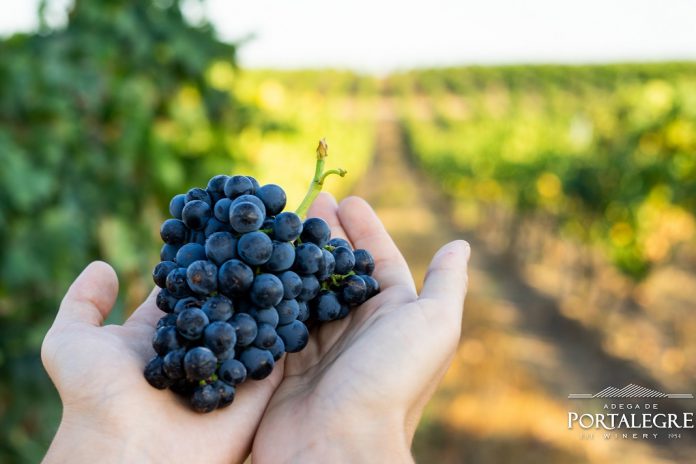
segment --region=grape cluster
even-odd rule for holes
[[[156,299],[157,306],[166,314],[159,320],[152,344],[157,355],[145,367],[144,377],[154,388],[171,390],[188,398],[194,411],[207,412],[229,405],[233,401],[236,387],[248,378],[256,380],[265,378],[285,352],[298,352],[306,346],[309,336],[308,325],[345,318],[352,308],[379,292],[379,283],[371,276],[375,263],[369,252],[361,249],[353,250],[345,239],[331,238],[329,225],[320,218],[301,219],[296,213],[285,211],[286,195],[282,188],[273,184],[261,186],[253,177],[219,175],[212,178],[205,189],[195,188],[173,197],[169,206],[172,218],[165,220],[160,231],[164,244],[152,276],[160,290]]]

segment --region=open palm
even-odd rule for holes
[[[118,283],[114,271],[106,263],[96,262],[87,267],[71,286],[62,303],[54,324],[46,336],[42,349],[42,360],[60,394],[64,406],[63,419],[57,436],[46,458],[46,462],[240,462],[248,455],[254,434],[269,399],[282,376],[282,365],[278,366],[271,376],[259,382],[249,382],[239,388],[233,406],[204,415],[195,412],[172,392],[153,389],[143,378],[143,367],[154,354],[151,343],[157,320],[164,314],[155,305],[154,291],[123,325],[101,325],[113,306],[117,293]],[[73,440],[61,440],[61,434],[72,434]],[[73,439],[79,436],[79,444]]]
[[[409,458],[408,449],[423,408],[449,364],[459,339],[463,301],[466,289],[466,264],[469,252],[465,242],[454,242],[441,249],[433,260],[420,296],[416,292],[412,276],[403,257],[368,204],[359,198],[350,198],[337,205],[330,195],[321,194],[310,211],[310,215],[322,217],[331,225],[332,235],[346,238],[357,248],[366,248],[374,255],[376,263],[375,276],[382,286],[382,292],[352,312],[346,319],[321,326],[311,337],[308,345],[302,352],[286,356],[284,379],[271,399],[254,441],[252,455],[257,462],[311,461],[321,454],[320,462],[334,462],[339,459],[342,446],[350,447],[351,461],[382,460],[374,454],[375,449],[387,452],[389,447],[401,448],[405,460]],[[360,447],[371,450],[369,456],[360,456]]]

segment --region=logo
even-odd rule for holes
[[[588,440],[594,439],[596,431],[598,436],[606,440],[613,439],[621,439],[644,440],[665,438],[669,440],[681,439],[684,434],[694,428],[694,411],[679,409],[679,404],[669,400],[695,399],[693,393],[666,393],[634,384],[630,384],[620,388],[609,386],[596,393],[572,393],[567,396],[571,400],[596,400],[587,402],[580,402],[579,405],[586,405],[594,410],[590,412],[572,410],[568,412],[567,425],[569,430],[578,429],[582,430],[581,439]]]

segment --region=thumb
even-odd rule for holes
[[[118,292],[118,280],[115,272],[111,266],[101,261],[95,261],[87,266],[71,285],[62,301],[53,326],[57,327],[72,323],[80,323],[95,326],[100,326],[111,310],[115,302]]]
[[[470,254],[470,246],[465,240],[458,240],[449,243],[442,247],[435,255],[426,274],[422,290],[419,296],[419,301],[428,300],[436,301],[440,304],[422,306],[431,308],[434,312],[444,308],[456,310],[461,314],[468,283],[467,266]]]

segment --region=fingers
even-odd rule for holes
[[[415,297],[416,293],[414,281],[407,264],[404,258],[372,208],[363,199],[356,197],[349,197],[341,202],[338,208],[338,217],[350,240],[356,249],[361,248],[368,250],[373,256],[375,260],[375,276],[384,290],[392,286],[401,285]]]
[[[124,325],[139,324],[154,327],[158,321],[165,313],[156,306],[156,297],[160,290],[158,287],[155,287],[144,302],[136,309],[126,321]]]
[[[329,225],[331,229],[331,236],[347,239],[346,234],[340,222],[337,214],[338,208],[336,201],[332,195],[322,191],[317,197],[311,206],[308,211],[308,217],[319,217],[325,220]]]
[[[435,301],[439,304],[422,305],[433,311],[440,311],[447,309],[456,310],[460,318],[467,289],[467,265],[470,254],[470,248],[468,243],[462,240],[458,240],[449,243],[442,247],[435,255],[426,274],[423,287],[418,301],[425,301],[430,300]]]
[[[96,261],[87,266],[71,285],[61,303],[58,313],[54,322],[54,326],[60,326],[72,323],[81,323],[93,326],[100,326],[111,310],[118,294],[118,280],[115,272],[111,266],[104,262]]]

